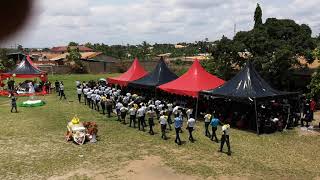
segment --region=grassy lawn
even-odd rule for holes
[[[187,132],[182,133],[182,140],[186,141],[184,145],[178,146],[174,143],[175,133],[169,131],[170,140],[164,141],[160,138],[160,127],[156,126],[157,135],[151,136],[145,132],[139,132],[135,129],[118,123],[114,118],[108,118],[77,102],[74,88],[76,80],[86,81],[103,77],[103,75],[66,75],[64,76],[49,76],[52,83],[56,79],[64,81],[68,101],[59,101],[55,94],[39,98],[48,102],[45,106],[34,108],[19,108],[19,113],[10,113],[9,98],[0,97],[0,119],[4,126],[1,131],[0,140],[0,179],[44,179],[54,176],[66,174],[79,168],[83,169],[87,168],[91,171],[102,175],[107,179],[116,179],[121,178],[114,173],[132,160],[140,159],[151,155],[160,156],[166,164],[177,172],[183,174],[191,174],[202,178],[227,176],[240,177],[247,177],[251,179],[312,179],[320,175],[320,136],[300,136],[297,129],[282,133],[258,136],[252,133],[231,129],[231,145],[233,153],[231,157],[217,152],[219,145],[212,142],[204,136],[203,122],[198,122],[194,136],[197,140],[194,144],[187,141]],[[97,121],[99,130],[99,141],[95,144],[87,144],[79,146],[63,141],[67,123],[76,113],[81,121]],[[90,177],[76,176],[72,179],[85,179]],[[28,98],[19,98],[19,102]],[[221,135],[220,128],[217,134]]]

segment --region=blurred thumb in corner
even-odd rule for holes
[[[1,24],[0,33],[0,41],[7,39],[11,36],[12,36],[17,32],[23,28],[30,16],[32,11],[33,4],[33,0],[3,0],[2,2],[1,0],[0,13],[0,20]]]

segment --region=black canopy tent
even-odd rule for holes
[[[178,76],[171,71],[167,66],[162,57],[161,58],[154,70],[145,76],[137,80],[133,81],[128,84],[129,87],[134,88],[147,88],[156,89],[157,86],[167,83],[174,80],[178,78]]]
[[[258,73],[253,66],[252,62],[248,62],[244,68],[233,78],[223,85],[215,89],[207,91],[203,91],[199,94],[206,95],[234,100],[243,102],[254,103],[257,128],[257,133],[259,134],[258,122],[257,117],[257,101],[269,98],[285,97],[300,94],[296,92],[285,92],[276,90],[271,87]]]

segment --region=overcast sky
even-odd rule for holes
[[[238,31],[251,29],[253,25],[253,16],[256,5],[256,3],[260,3],[263,11],[263,20],[269,17],[284,18],[294,19],[299,24],[305,23],[311,27],[314,35],[320,34],[320,13],[317,12],[320,0],[65,0],[61,1],[53,0],[36,0],[34,11],[31,21],[27,27],[13,38],[2,44],[11,45],[17,43],[21,44],[25,47],[48,47],[64,45],[71,41],[82,43],[86,42],[112,44],[140,44],[143,40],[152,43],[156,42],[160,43],[193,42],[199,40],[203,40],[207,37],[211,41],[219,39],[224,35],[233,38],[234,24],[236,24]]]

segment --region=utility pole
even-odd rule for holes
[[[234,25],[234,37],[236,34],[236,22]]]

